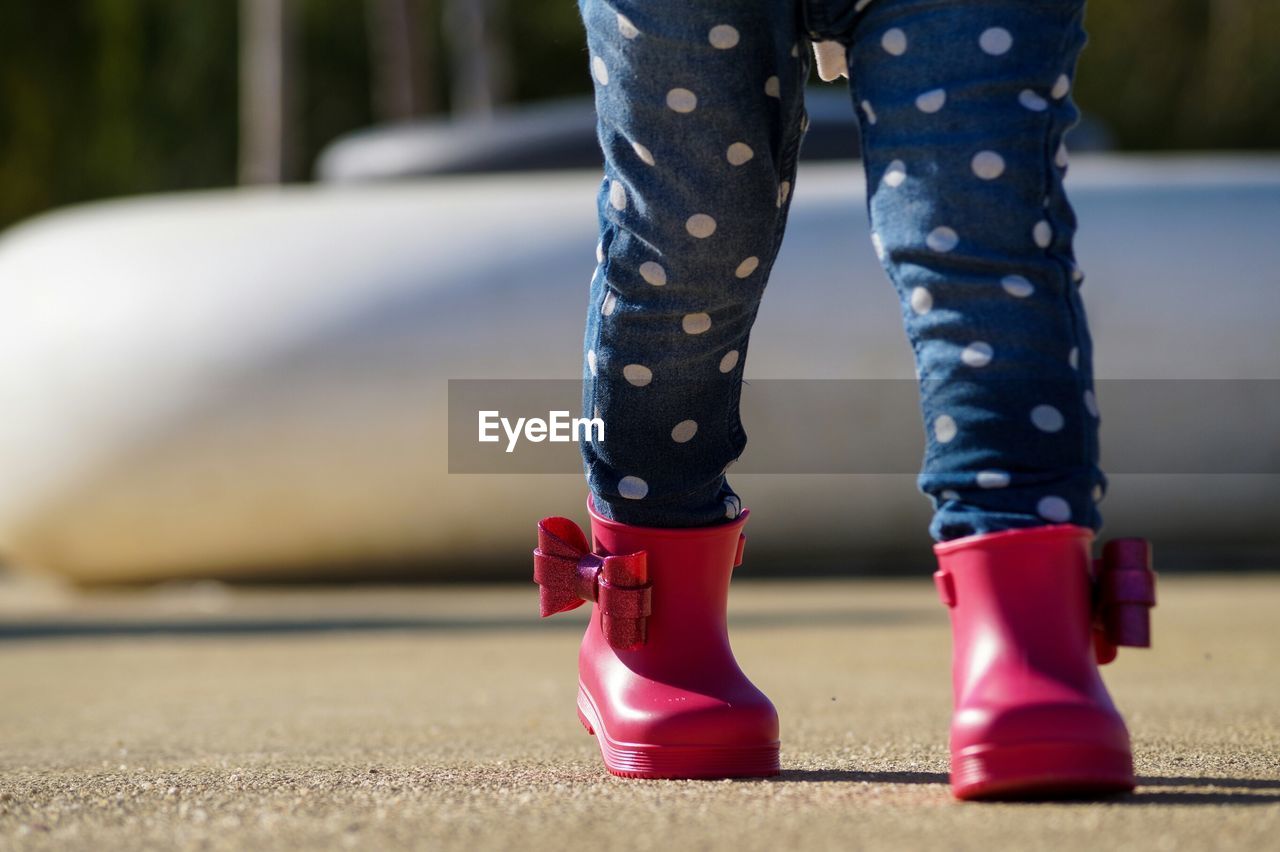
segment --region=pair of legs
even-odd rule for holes
[[[952,790],[960,799],[1114,792],[1134,787],[1130,736],[1097,671],[1119,645],[1146,645],[1154,590],[1149,548],[1140,540],[1113,540],[1096,562],[1090,554],[1105,480],[1097,465],[1098,412],[1092,389],[1091,350],[1071,244],[1077,222],[1061,186],[1066,166],[1063,135],[1079,117],[1069,95],[1077,57],[1086,40],[1079,0],[581,0],[606,168],[598,199],[601,235],[585,338],[584,408],[605,423],[605,437],[582,446],[592,496],[590,537],[565,517],[543,519],[534,560],[543,616],[593,602],[592,616],[579,651],[578,717],[597,738],[608,770],[622,776],[700,778],[770,775],[780,770],[780,726],[775,707],[740,670],[729,647],[725,615],[730,574],[743,555],[747,514],[724,476],[747,442],[738,411],[749,336],[785,227],[806,120],[803,98],[813,40],[838,41],[845,47],[852,98],[861,127],[873,245],[897,292],[918,372],[928,447],[918,485],[934,500],[935,580],[952,622],[954,709],[950,738]]]
[[[916,358],[928,447],[918,485],[935,503],[931,534],[938,542],[995,531],[1067,523],[1098,530],[1105,478],[1098,467],[1098,412],[1092,388],[1092,356],[1072,246],[1076,220],[1062,186],[1067,161],[1062,136],[1079,118],[1070,93],[1078,54],[1085,43],[1082,0],[581,0],[606,170],[598,196],[601,235],[585,334],[584,409],[605,422],[605,440],[582,445],[594,506],[604,519],[651,527],[695,527],[726,523],[742,508],[724,473],[747,445],[738,407],[749,337],[794,198],[798,153],[807,123],[803,98],[814,40],[837,40],[846,47],[852,102],[860,122],[873,246],[900,297],[902,318]]]

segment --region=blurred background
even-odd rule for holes
[[[128,194],[225,186],[241,180],[308,180],[315,176],[318,155],[336,138],[355,129],[434,116],[474,116],[510,104],[590,94],[582,32],[574,2],[491,0],[256,0],[173,3],[162,0],[71,0],[51,5],[4,0],[0,7],[0,226],[67,203]],[[1088,7],[1089,42],[1074,94],[1084,113],[1105,127],[1117,150],[1275,149],[1280,137],[1280,4],[1263,0],[1156,0],[1139,5],[1095,2]]]
[[[535,520],[548,513],[584,516],[580,475],[449,475],[445,443],[447,380],[575,377],[583,303],[594,260],[594,194],[599,173],[583,35],[575,3],[540,0],[73,0],[52,4],[0,0],[0,563],[84,583],[152,582],[176,578],[289,579],[525,579]],[[1082,222],[1077,244],[1103,379],[1239,381],[1270,390],[1280,378],[1280,158],[1280,3],[1258,0],[1153,0],[1144,4],[1091,3],[1075,96],[1085,118],[1068,139],[1073,157],[1068,186]],[[894,298],[867,242],[854,116],[843,83],[823,86],[814,75],[809,105],[812,118],[789,236],[752,346],[754,378],[910,378],[913,373]],[[1256,467],[1205,472],[1122,472],[1113,477],[1106,532],[1154,537],[1167,566],[1204,570],[1274,568],[1280,442],[1275,397],[1261,392],[1233,438],[1258,449]],[[756,511],[757,571],[914,572],[926,570],[928,506],[910,475],[746,476],[738,485]],[[1180,434],[1206,443],[1222,440],[1222,433],[1192,428]]]

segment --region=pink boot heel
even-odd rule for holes
[[[942,601],[949,607],[952,627],[954,712],[951,728],[951,787],[959,799],[1020,798],[1100,794],[1133,790],[1134,782],[1129,734],[1101,679],[1097,666],[1114,658],[1117,645],[1149,647],[1149,608],[1156,603],[1148,543],[1138,538],[1109,541],[1101,559],[1091,565],[1090,548],[1094,535],[1088,528],[1065,524],[971,536],[934,545],[940,568],[934,576]]]
[[[597,738],[607,770],[617,776],[641,778],[713,778],[770,776],[779,772],[778,717],[772,704],[745,676],[734,659],[727,635],[726,615],[729,580],[742,555],[746,510],[732,523],[692,529],[664,529],[629,526],[599,517],[590,504],[594,548],[572,520],[548,517],[539,524],[539,547],[534,552],[534,579],[540,586],[541,614],[545,617],[593,601],[592,615],[579,650],[578,720]]]

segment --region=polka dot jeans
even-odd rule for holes
[[[601,231],[585,336],[584,409],[605,421],[605,440],[582,445],[588,481],[599,512],[624,523],[664,527],[707,526],[735,516],[741,506],[724,473],[747,445],[738,410],[750,331],[785,227],[806,120],[802,91],[810,72],[811,41],[836,40],[846,47],[853,106],[860,122],[873,248],[900,297],[901,314],[916,360],[927,445],[918,487],[935,503],[930,533],[936,540],[1065,521],[1097,529],[1105,477],[1098,467],[1098,412],[1092,388],[1091,347],[1071,244],[1077,221],[1061,184],[1067,165],[1063,133],[1079,119],[1070,91],[1077,58],[1086,41],[1081,0],[581,0],[606,173],[597,198]]]

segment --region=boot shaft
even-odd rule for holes
[[[1097,674],[1093,656],[1093,583],[1090,550],[1094,535],[1088,528],[1065,524],[971,536],[935,545],[939,568],[934,578],[949,609],[953,630],[953,684],[957,700],[996,670],[1022,681],[1047,672],[1083,690],[1096,687]]]
[[[740,563],[745,539],[742,531],[749,515],[745,509],[733,522],[707,527],[672,529],[632,526],[605,519],[588,502],[594,551],[602,555],[645,552],[651,593],[651,612],[648,619],[646,648],[652,653],[671,646],[688,654],[694,648],[727,647],[727,627],[726,620],[728,592],[733,570]],[[593,622],[600,617],[598,606],[593,613]]]

